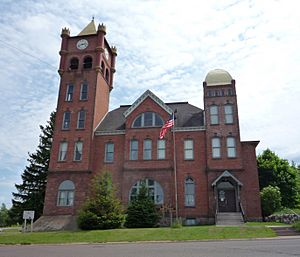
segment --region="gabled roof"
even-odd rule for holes
[[[93,18],[93,20],[77,35],[80,36],[84,36],[88,35],[97,34],[95,23]]]
[[[160,106],[167,112],[170,114],[173,112],[171,108],[169,107],[160,99],[153,93],[149,90],[147,90],[124,112],[125,119],[126,118],[143,102],[147,97],[149,97]]]
[[[182,129],[187,128],[185,129],[204,127],[204,114],[203,110],[186,102],[175,102],[173,103],[164,103],[171,112],[177,110],[176,115],[175,125],[175,129],[182,128]],[[120,133],[124,132],[126,119],[124,113],[127,113],[132,106],[133,105],[123,105],[118,108],[111,111],[107,114],[103,120],[99,125],[96,130],[96,134],[115,133]]]
[[[219,180],[220,180],[225,177],[230,178],[232,178],[239,186],[243,186],[243,184],[228,171],[226,170],[215,180],[214,181],[212,184],[212,186],[216,186]]]

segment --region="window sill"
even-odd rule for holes
[[[79,101],[83,102],[88,101],[88,99],[79,99]]]
[[[82,162],[82,160],[73,160],[73,162]]]
[[[194,159],[184,159],[184,161],[194,161]]]
[[[113,164],[115,162],[111,161],[104,161],[105,164]]]
[[[212,157],[212,160],[221,160],[223,158],[219,157]]]
[[[75,129],[80,131],[82,130],[85,130],[85,128],[77,128]]]
[[[64,160],[59,160],[56,162],[61,163],[66,163],[68,161]]]
[[[60,130],[65,131],[70,131],[70,128],[63,128]]]
[[[184,208],[188,208],[193,209],[191,208],[196,208],[195,204],[194,206],[184,206]]]

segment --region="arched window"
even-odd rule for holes
[[[163,125],[163,121],[161,117],[157,114],[153,112],[145,112],[141,114],[134,120],[132,128],[146,127],[160,127]]]
[[[107,68],[105,71],[105,78],[108,82],[109,80],[109,72]]]
[[[83,67],[84,69],[88,69],[92,68],[92,57],[88,56],[84,58]]]
[[[70,67],[69,65],[70,70],[77,70],[79,65],[79,61],[78,58],[74,57],[70,60]]]
[[[235,158],[236,156],[236,145],[235,138],[233,137],[227,137],[227,157],[230,158]]]
[[[75,187],[74,183],[70,180],[64,180],[59,186],[58,190],[58,194],[57,205],[60,206],[72,206],[74,201],[74,195]]]
[[[233,122],[233,108],[232,104],[227,104],[224,106],[225,118],[225,124],[232,124]]]
[[[132,200],[136,198],[139,192],[139,191],[143,184],[143,182],[148,190],[148,193],[151,198],[152,198],[155,204],[163,204],[164,202],[164,197],[163,190],[161,186],[157,181],[150,179],[143,179],[145,180],[141,180],[137,181],[137,183],[133,185],[130,191],[130,200]]]
[[[195,185],[194,180],[190,177],[189,177],[185,179],[185,206],[195,206]]]
[[[213,105],[209,107],[210,111],[210,124],[215,125],[213,124],[218,124],[219,122],[218,106],[214,105]]]
[[[104,75],[105,65],[103,61],[102,60],[101,65],[101,71]]]

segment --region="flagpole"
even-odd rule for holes
[[[174,177],[175,195],[175,206],[176,222],[178,221],[178,197],[177,180],[177,172],[176,155],[176,151],[175,134],[175,114],[173,110],[173,119],[174,123],[173,128],[173,152],[174,170]]]

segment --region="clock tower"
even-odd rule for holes
[[[55,124],[48,175],[44,209],[44,216],[51,215],[74,215],[83,202],[88,192],[88,187],[92,171],[92,154],[94,142],[94,130],[107,113],[109,108],[109,100],[110,92],[113,88],[113,78],[115,71],[115,61],[117,54],[116,48],[109,45],[105,37],[106,33],[106,28],[103,24],[99,24],[96,30],[94,19],[76,36],[70,36],[70,30],[63,27],[61,35],[60,63],[58,72],[60,76],[60,83]]]

